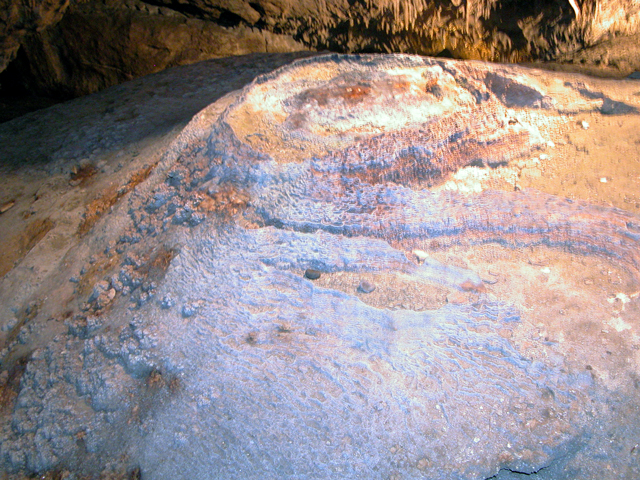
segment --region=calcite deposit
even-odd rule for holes
[[[266,75],[200,112],[146,173],[123,187],[79,230],[74,263],[70,258],[59,277],[75,285],[74,298],[54,320],[65,327],[21,358],[23,371],[9,415],[1,422],[0,465],[11,474],[57,472],[79,478],[106,475],[151,479],[386,478],[472,479],[493,478],[633,478],[640,475],[638,300],[640,257],[640,216],[630,210],[524,187],[511,174],[516,164],[547,158],[569,116],[587,112],[631,118],[638,114],[636,98],[611,96],[576,77],[558,80],[516,68],[403,55],[327,56],[303,59]],[[39,330],[27,313],[10,328],[2,358],[9,363]]]

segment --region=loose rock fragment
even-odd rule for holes
[[[314,280],[319,279],[321,275],[321,272],[317,270],[309,268],[305,270],[305,274],[304,275],[307,279]]]
[[[4,213],[10,209],[15,205],[15,200],[9,200],[11,201],[7,202],[1,206],[0,207],[0,214]]]

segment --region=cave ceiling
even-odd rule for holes
[[[215,58],[258,52],[287,52],[305,50],[327,50],[344,53],[404,53],[506,62],[546,61],[571,58],[578,52],[612,37],[637,34],[640,4],[637,0],[539,0],[528,2],[509,0],[409,0],[254,0],[125,0],[50,0],[34,2],[23,0],[2,0],[0,6],[0,82],[5,89],[61,98],[75,97],[170,67]],[[604,58],[603,63],[616,63]]]

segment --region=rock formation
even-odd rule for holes
[[[401,52],[498,61],[521,61],[571,59],[577,51],[616,36],[637,34],[640,6],[636,0],[542,0],[525,3],[507,0],[464,1],[460,0],[364,0],[300,1],[282,0],[189,1],[159,0],[144,2],[138,0],[70,2],[66,0],[50,0],[36,4],[14,0],[4,0],[2,29],[0,33],[0,71],[10,68],[1,78],[5,92],[23,91],[64,98],[86,94],[114,84],[168,67],[223,56],[256,52],[280,52],[307,49],[346,52]],[[613,52],[610,63],[627,75],[639,65],[619,65]]]
[[[15,474],[59,471],[60,475],[165,478],[403,478],[474,479],[532,474],[537,478],[636,478],[640,473],[638,460],[640,361],[637,352],[640,266],[640,218],[637,211],[521,187],[528,164],[548,160],[568,123],[580,133],[589,123],[610,117],[635,126],[638,115],[637,85],[628,80],[617,90],[573,76],[561,77],[518,68],[404,55],[328,56],[308,58],[267,74],[199,112],[174,141],[127,166],[117,163],[129,146],[112,140],[135,129],[101,130],[74,142],[91,150],[68,146],[46,163],[64,173],[60,197],[88,187],[104,174],[101,194],[84,203],[84,217],[49,271],[38,270],[38,284],[24,287],[24,279],[33,277],[32,259],[47,253],[30,253],[6,274],[1,285],[4,377],[0,453],[1,468]],[[45,235],[54,236],[78,215],[52,221]],[[122,111],[111,105],[121,122],[138,121]],[[176,88],[190,70],[175,70]],[[71,170],[73,157],[93,159]],[[20,119],[9,124],[16,138],[22,124]],[[64,204],[68,212],[79,208],[77,199]]]

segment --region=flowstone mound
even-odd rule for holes
[[[136,471],[144,478],[372,478],[478,479],[521,472],[545,478],[632,478],[638,471],[637,422],[623,420],[639,406],[627,381],[603,383],[575,352],[586,340],[558,340],[539,333],[548,317],[547,304],[566,294],[578,311],[600,312],[574,283],[546,286],[551,270],[605,268],[617,272],[623,289],[637,286],[640,257],[640,220],[623,210],[561,199],[540,192],[491,189],[468,193],[447,183],[457,173],[497,169],[547,144],[537,125],[553,123],[565,106],[524,75],[501,67],[401,56],[329,56],[300,61],[259,79],[232,98],[199,114],[165,156],[149,188],[136,190],[129,203],[128,218],[116,215],[101,232],[118,231],[118,239],[100,255],[119,259],[118,269],[94,285],[82,313],[68,320],[69,331],[33,354],[25,370],[10,425],[3,425],[2,460],[8,469],[38,471],[65,467],[82,473]],[[539,308],[523,309],[517,293],[520,280],[536,291]],[[624,294],[618,320],[632,323],[635,313]],[[510,265],[515,284],[505,280],[504,264]],[[482,248],[492,249],[489,255],[473,257]],[[499,280],[511,287],[506,292],[495,286]]]

